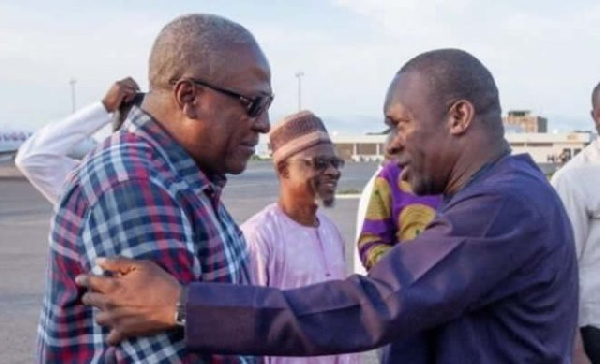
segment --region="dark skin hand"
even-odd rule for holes
[[[121,80],[120,80],[113,84],[106,94],[102,101],[105,107],[106,111],[110,113],[116,111],[120,106],[124,102],[128,102],[132,101],[135,96],[136,92],[139,92],[139,87],[133,78],[127,77]]]
[[[116,258],[102,258],[97,260],[98,265],[108,272],[113,273],[111,277],[104,276],[82,275],[76,277],[77,286],[88,290],[81,299],[85,305],[94,306],[101,310],[95,316],[96,323],[111,329],[106,341],[111,345],[116,345],[126,338],[153,334],[176,328],[175,317],[182,288],[178,281],[153,262],[147,261],[137,261],[121,257]]]

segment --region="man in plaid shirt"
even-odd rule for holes
[[[226,173],[238,174],[244,170],[258,140],[258,134],[269,132],[268,108],[272,99],[268,62],[250,32],[234,22],[212,15],[187,15],[174,20],[162,30],[153,46],[150,58],[150,90],[141,109],[134,109],[120,132],[112,135],[83,162],[70,176],[55,211],[50,234],[50,253],[46,279],[46,288],[38,335],[38,361],[49,363],[181,363],[255,363],[255,358],[191,353],[185,347],[182,329],[127,340],[116,346],[107,346],[108,331],[93,321],[99,312],[81,304],[82,292],[75,286],[74,277],[83,273],[104,273],[95,263],[96,258],[120,255],[155,261],[181,282],[208,281],[231,283],[249,283],[246,245],[236,224],[220,200]],[[176,305],[179,297],[164,297],[165,304]]]

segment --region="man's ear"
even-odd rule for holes
[[[197,118],[197,108],[199,100],[197,93],[198,88],[194,86],[191,82],[185,81],[181,81],[176,84],[173,91],[176,101],[179,107],[183,114],[192,119]]]
[[[461,135],[465,133],[471,125],[474,118],[475,112],[474,105],[470,102],[466,100],[458,100],[453,103],[450,107],[448,111],[449,125],[450,133],[453,135]]]

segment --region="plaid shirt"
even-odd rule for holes
[[[75,276],[84,273],[103,274],[102,270],[94,263],[96,258],[120,255],[140,259],[150,259],[159,264],[184,284],[197,280],[234,283],[249,283],[249,278],[247,249],[239,228],[220,201],[221,192],[226,180],[224,176],[207,176],[198,169],[193,161],[159,124],[137,108],[123,127],[127,130],[114,134],[70,175],[59,203],[56,208],[49,237],[50,251],[46,277],[46,287],[41,319],[38,330],[38,361],[49,363],[254,363],[256,359],[249,357],[206,355],[190,352],[186,349],[182,329],[156,335],[125,340],[117,348],[106,346],[107,330],[93,321],[95,309],[81,305],[81,292],[74,283]]]

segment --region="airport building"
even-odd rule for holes
[[[532,115],[530,111],[526,110],[513,110],[508,112],[508,115],[503,117],[503,122],[507,130],[513,130],[528,133],[546,133],[548,130],[548,119],[541,116]]]
[[[579,152],[592,141],[592,134],[588,132],[550,133],[526,133],[506,133],[506,138],[510,144],[513,154],[529,153],[536,163],[560,162],[562,158],[570,159]],[[388,135],[336,135],[332,138],[339,156],[344,159],[357,161],[380,160],[384,158],[385,149],[384,144]]]

